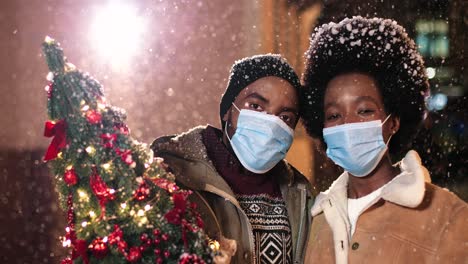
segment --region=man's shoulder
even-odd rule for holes
[[[197,126],[181,134],[158,137],[151,145],[154,155],[163,159],[175,176],[178,183],[181,184],[187,188],[195,190],[203,190],[206,183],[213,180],[217,175],[207,154],[206,148],[203,142],[203,137],[202,135],[207,128],[207,126]]]
[[[294,182],[299,183],[309,183],[308,179],[305,176],[305,175],[292,165],[288,163],[288,165],[292,171],[294,178]]]
[[[153,151],[158,150],[160,145],[163,144],[170,144],[171,140],[177,136],[177,134],[172,134],[174,135],[169,135],[161,136],[157,138],[151,143],[150,147]]]
[[[187,131],[179,134],[167,135],[156,138],[152,143],[150,147],[153,151],[155,155],[162,155],[165,153],[171,153],[182,154],[187,153],[194,150],[194,145],[198,145],[203,144],[201,135],[208,126],[198,126],[194,127]]]
[[[313,187],[310,182],[305,175],[296,168],[291,164],[284,160],[284,164],[286,168],[288,173],[289,183],[290,184],[298,186],[303,186],[308,190],[312,193],[311,194],[315,196],[316,194]]]

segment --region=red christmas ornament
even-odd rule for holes
[[[155,245],[159,245],[161,242],[162,241],[158,238],[156,238],[155,240],[154,238],[154,243]]]
[[[101,117],[101,115],[98,111],[94,110],[88,110],[86,113],[86,117],[87,121],[91,124],[97,124],[101,122],[102,115]]]
[[[147,247],[146,244],[143,244],[138,247],[140,251],[140,252],[144,252]]]
[[[142,255],[140,249],[137,247],[134,247],[130,248],[129,252],[126,258],[130,262],[136,262],[140,260]]]
[[[117,134],[113,134],[105,133],[103,134],[101,134],[102,144],[107,148],[113,148],[116,140],[117,140]]]
[[[128,127],[125,123],[115,123],[114,125],[114,129],[121,132],[121,133],[125,135],[129,135],[130,133],[130,131]]]
[[[118,241],[117,245],[119,252],[123,253],[121,254],[126,254],[126,250],[128,246],[126,242],[122,240],[120,241]]]
[[[71,258],[68,257],[64,259],[59,263],[62,264],[73,264],[73,262]]]
[[[165,258],[168,258],[170,255],[170,253],[167,249],[165,252],[164,250],[164,254],[163,252]]]
[[[142,242],[146,242],[148,239],[148,234],[144,233],[142,235],[141,233],[140,239]]]
[[[199,257],[195,254],[191,254],[185,253],[181,255],[179,259],[179,264],[205,264],[205,262]]]
[[[117,224],[115,224],[114,227],[114,232],[111,233],[108,237],[109,244],[112,245],[117,244],[118,242],[123,240],[123,232]]]
[[[132,153],[130,149],[126,150],[117,149],[115,150],[118,155],[122,157],[121,158],[127,165],[131,165],[134,164],[133,158],[132,157]]]
[[[147,239],[149,240],[146,240],[146,247],[150,247],[152,245],[153,241],[151,239]]]
[[[107,243],[106,243],[99,237],[98,236],[89,246],[89,248],[94,256],[98,259],[102,259],[103,258],[107,255],[109,250],[108,247]]]
[[[181,264],[188,264],[192,263],[192,256],[190,254],[186,253],[185,253],[180,256],[179,261],[178,263]]]
[[[66,169],[64,175],[64,179],[65,183],[69,186],[71,186],[75,185],[78,181],[78,179],[75,171],[74,168],[70,168],[72,169]]]
[[[158,237],[161,233],[162,232],[158,229],[154,229],[153,232],[154,236]]]
[[[137,190],[135,190],[133,197],[138,201],[142,201],[149,197],[150,191],[150,189],[146,182],[142,182],[144,183],[141,183]]]

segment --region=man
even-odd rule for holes
[[[179,184],[194,191],[192,198],[197,204],[205,224],[205,230],[210,237],[217,239],[227,238],[237,241],[237,250],[231,259],[232,263],[303,263],[303,251],[310,222],[309,209],[312,202],[307,179],[283,159],[292,143],[294,129],[299,119],[300,105],[299,106],[300,86],[299,79],[289,64],[278,55],[267,54],[255,56],[238,61],[232,67],[227,87],[220,103],[221,130],[211,126],[197,127],[181,135],[159,138],[151,145],[156,155],[162,157],[173,171]]]

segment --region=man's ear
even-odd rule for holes
[[[222,119],[224,122],[227,122],[229,118],[229,113],[231,112],[232,108],[232,106],[229,108],[228,109],[224,115]]]

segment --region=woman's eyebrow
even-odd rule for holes
[[[324,105],[324,109],[325,109],[332,106],[336,106],[338,104],[334,101],[330,102],[329,102]]]
[[[369,101],[371,101],[377,105],[378,105],[381,103],[377,101],[374,97],[368,96],[358,96],[360,97],[356,98],[356,102]]]

